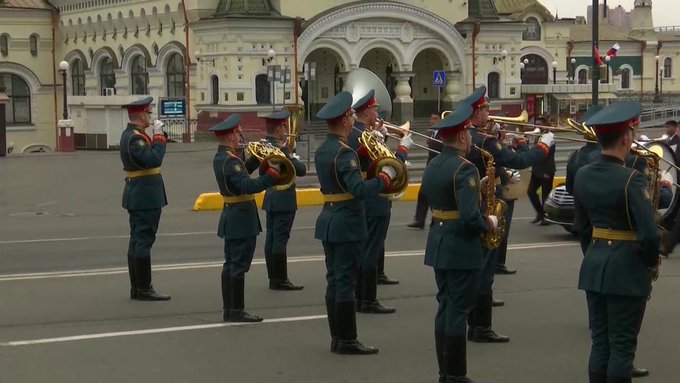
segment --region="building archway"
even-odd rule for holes
[[[337,93],[341,91],[344,83],[344,75],[347,71],[346,62],[338,50],[326,47],[313,50],[306,58],[301,74],[305,74],[305,67],[310,71],[314,70],[314,76],[309,72],[307,79],[303,79],[300,84],[302,91],[301,97],[305,105],[309,105],[309,110],[311,119],[315,119],[316,112],[332,97]]]
[[[396,85],[396,81],[392,75],[394,72],[399,71],[399,63],[394,55],[388,50],[384,48],[374,48],[367,51],[361,58],[359,66],[361,68],[367,69],[374,73],[379,78],[380,78],[387,89],[391,99],[395,99],[395,94],[394,89]]]
[[[449,107],[444,105],[445,88],[439,89],[433,85],[433,75],[434,71],[446,71],[450,70],[446,66],[446,60],[441,51],[434,48],[427,48],[418,53],[415,57],[412,65],[414,76],[411,81],[412,95],[414,102],[414,117],[426,117],[432,114],[440,114]]]
[[[522,63],[525,59],[528,61],[523,69],[522,84],[548,84],[549,74],[547,61],[542,57],[535,54],[528,54],[521,57]]]

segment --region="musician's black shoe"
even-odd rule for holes
[[[500,274],[509,275],[516,274],[517,270],[507,268],[505,265],[497,265],[495,272],[495,274]]]
[[[407,227],[411,228],[424,229],[424,223],[415,222],[411,222],[413,223],[407,224]]]
[[[363,345],[362,343],[356,340],[338,340],[336,351],[336,353],[341,354],[356,355],[360,355],[377,354],[379,350],[377,348]]]
[[[291,291],[302,290],[304,287],[300,285],[295,285],[289,280],[287,279],[283,281],[277,280],[270,280],[269,284],[269,288],[272,290],[278,290]]]
[[[336,353],[337,353],[338,343],[338,339],[335,335],[334,337],[333,335],[331,343],[331,349],[330,347],[331,352]]]
[[[139,287],[136,291],[136,298],[132,298],[141,301],[166,301],[171,299],[171,297],[166,295],[161,294],[155,291],[151,285],[148,289],[139,289]]]
[[[395,308],[384,306],[377,300],[371,302],[362,302],[359,310],[358,311],[362,313],[384,314],[388,314],[396,312]]]
[[[649,371],[646,369],[642,368],[638,368],[634,367],[632,371],[632,377],[636,378],[637,377],[645,377],[649,375]]]
[[[382,285],[394,285],[399,284],[399,281],[394,279],[389,278],[387,275],[379,273],[377,277],[377,284]]]
[[[530,222],[534,224],[541,222],[543,219],[543,215],[539,214],[538,214],[533,221]]]
[[[492,306],[495,307],[499,307],[504,306],[505,302],[503,300],[494,298],[492,300]]]
[[[552,224],[544,219],[542,219],[539,224],[539,226],[548,226]]]
[[[247,312],[243,310],[230,309],[228,313],[228,317],[226,314],[223,318],[224,322],[239,322],[244,323],[259,322],[263,321],[263,318],[255,315],[252,315]]]
[[[509,337],[501,335],[496,334],[491,328],[487,327],[476,327],[472,333],[472,337],[468,339],[474,342],[479,343],[506,343],[510,341]]]

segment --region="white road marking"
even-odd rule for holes
[[[30,273],[10,274],[0,275],[0,282],[6,282],[23,280],[46,279],[80,277],[123,274],[127,274],[129,270],[125,267],[118,267],[114,268],[108,268],[62,271],[34,273]],[[184,263],[168,264],[153,266],[153,271],[167,271],[212,268],[222,267],[223,261],[217,262],[206,262]],[[579,246],[578,242],[545,242],[543,243],[531,243],[508,245],[508,251],[562,247]],[[288,263],[296,263],[317,262],[324,261],[324,256],[318,255],[313,256],[308,256],[292,257],[288,259]],[[386,257],[403,257],[424,256],[424,250],[407,251],[386,252]],[[262,265],[266,263],[264,259],[253,260],[252,265]]]
[[[84,241],[97,240],[120,239],[129,239],[129,235],[113,235],[109,236],[97,236],[75,237],[51,238],[26,239],[22,240],[8,240],[0,241],[0,245],[21,244],[46,243],[53,242],[67,242]],[[200,231],[196,232],[159,233],[156,235],[156,237],[171,237],[194,236],[211,235],[216,236],[216,231]],[[301,227],[294,227],[292,231],[312,230],[316,228],[312,226],[305,226]],[[532,220],[536,217],[514,217],[513,220]],[[398,227],[407,225],[407,223],[392,223],[390,226]],[[264,228],[262,232],[266,232]]]
[[[251,323],[219,323],[198,325],[194,325],[136,330],[102,333],[89,334],[61,337],[26,340],[21,340],[4,342],[0,342],[0,347],[12,347],[32,345],[54,343],[69,342],[96,339],[129,336],[175,332],[201,330],[215,328],[276,323],[296,322],[323,319],[327,317],[326,315],[314,315],[310,316],[288,317],[281,318],[265,319],[261,322]]]

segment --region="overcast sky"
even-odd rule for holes
[[[680,26],[680,1],[676,0],[652,0],[654,24],[656,26]],[[592,4],[592,0],[538,0],[548,8],[553,15],[557,9],[560,17],[564,17],[587,16],[587,6]],[[607,5],[612,8],[621,5],[627,10],[632,10],[634,2],[634,0],[607,0]],[[603,0],[598,1],[603,4]]]

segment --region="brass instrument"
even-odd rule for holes
[[[527,110],[523,110],[519,116],[515,117],[493,116],[489,116],[488,119],[491,120],[498,122],[502,122],[507,123],[518,125],[527,123],[529,118]]]
[[[261,174],[265,171],[267,162],[270,161],[281,164],[282,168],[281,175],[274,186],[275,190],[280,191],[288,189],[294,184],[296,176],[295,169],[291,161],[286,157],[285,153],[278,148],[265,141],[258,142],[248,142],[246,149],[250,155],[258,159],[260,163],[259,169]]]
[[[502,243],[505,233],[506,223],[504,215],[505,211],[508,207],[505,201],[495,199],[496,188],[495,190],[495,167],[493,155],[489,152],[483,149],[476,147],[480,152],[486,164],[486,171],[487,181],[484,191],[486,211],[486,215],[495,215],[498,220],[498,226],[496,230],[490,231],[482,235],[482,242],[485,247],[489,249],[495,249]]]
[[[284,107],[289,111],[290,115],[288,119],[288,135],[286,145],[292,154],[296,147],[297,138],[300,133],[300,119],[303,110],[302,106],[298,104],[295,104]]]
[[[392,166],[397,172],[396,178],[391,182],[390,186],[385,192],[380,195],[390,198],[396,198],[405,191],[409,183],[408,173],[406,165],[400,160],[379,140],[368,131],[363,131],[359,138],[359,143],[366,148],[372,161],[367,172],[367,179],[372,179],[379,173],[382,167],[387,166]]]

